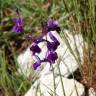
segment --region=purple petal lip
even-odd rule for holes
[[[34,55],[37,60],[32,66],[35,71],[41,64],[41,61],[39,57],[36,55]]]
[[[47,45],[48,51],[55,51],[57,48],[59,44],[57,43],[59,42],[48,42]]]
[[[58,56],[56,52],[50,52],[47,57],[47,60],[51,63],[49,64],[54,64],[55,62],[56,59],[57,61],[58,57]]]
[[[19,26],[15,25],[12,30],[13,31],[19,33],[17,32],[22,32],[23,29],[22,26]]]
[[[50,32],[49,33],[49,37],[55,42],[57,42],[58,41],[54,35]]]
[[[51,34],[53,33],[49,32],[49,34],[50,38],[54,41],[53,42],[49,42],[47,43],[47,47],[49,51],[55,51],[60,44],[58,40],[56,39],[54,35]]]
[[[40,53],[41,51],[40,47],[36,44],[33,44],[30,49],[33,53],[33,55],[36,53]]]
[[[35,62],[32,67],[33,67],[34,70],[36,70],[41,64],[42,63]]]

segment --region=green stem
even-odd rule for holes
[[[54,96],[56,96],[56,90],[55,79],[55,75],[53,65],[52,68],[53,72],[52,70],[53,74],[53,75],[54,87]]]
[[[63,92],[63,96],[66,96],[64,86],[61,73],[60,69],[59,64],[61,60],[61,56],[59,59],[58,66],[58,68],[60,76],[60,79],[62,87]]]

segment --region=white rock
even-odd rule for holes
[[[85,96],[85,93],[84,86],[75,80],[73,79],[62,78],[63,80],[64,88],[66,96]],[[59,83],[57,88],[56,90],[59,96],[63,96],[63,94],[62,90],[59,90],[63,88],[62,87],[61,83]],[[59,82],[59,78],[58,81]],[[76,84],[76,88],[75,86]]]
[[[54,31],[51,33],[54,34],[55,37],[59,40],[60,44],[59,48],[56,50],[58,54],[59,57],[62,57],[62,60],[59,65],[60,66],[61,74],[65,76],[67,76],[71,73],[75,71],[78,67],[78,65],[74,57],[70,52],[64,41],[61,39],[60,35],[58,35],[58,33]],[[25,75],[27,74],[27,76],[30,72],[29,71],[33,63],[33,58],[31,54],[30,48],[27,49],[27,50],[18,57],[18,59],[17,59],[20,65],[21,70],[22,70]],[[75,39],[77,47],[79,50],[81,60],[83,55],[82,46],[80,45],[84,45],[82,43],[82,37],[79,35],[75,35]],[[73,51],[75,50],[74,44],[74,40],[72,34],[71,36],[69,32],[68,31],[68,30],[63,31],[68,35],[66,35],[68,38],[68,40],[70,44]],[[42,49],[43,52],[39,54],[40,59],[41,58],[44,58],[45,55],[47,50],[46,45],[45,47],[44,43],[40,43],[39,46],[43,48]],[[41,74],[43,74],[49,72],[49,68],[48,64],[45,64],[46,67],[43,68],[45,68]],[[56,66],[57,66],[57,64],[56,62],[53,66],[55,67],[55,74],[59,74],[58,69]],[[49,35],[47,35],[47,39],[51,41],[49,37]],[[47,68],[47,72],[46,70]]]
[[[90,88],[89,91],[89,96],[96,96],[96,93],[93,88]]]
[[[69,79],[62,77],[64,87],[66,96],[81,96],[85,96],[84,90],[84,86],[78,82],[72,79]],[[45,75],[44,77],[40,78],[39,83],[40,81],[39,89],[41,90],[41,94],[44,96],[50,96],[51,93],[52,95],[53,96],[54,94],[54,88],[53,75],[51,74],[49,75]],[[62,86],[60,81],[60,77],[58,77],[55,79],[55,83],[57,87],[56,86],[56,90],[55,93],[56,91],[56,96],[65,96],[63,95]],[[35,96],[36,92],[35,94],[36,90],[36,86],[34,90],[34,86],[33,88],[34,85],[33,85],[29,91],[24,95],[27,96]],[[40,92],[37,92],[38,95],[36,96],[40,96]],[[76,93],[76,89],[77,88],[78,95]],[[76,86],[75,88],[75,83],[76,85]]]
[[[19,69],[18,70],[19,72],[24,74],[25,76],[29,76],[30,72],[32,68],[31,65],[32,67],[33,59],[32,54],[30,50],[30,48],[27,48],[25,52],[24,52],[18,56],[17,60],[19,64]]]
[[[72,79],[69,80],[69,79],[64,78],[65,77],[66,77],[71,74],[70,73],[75,71],[78,67],[78,65],[75,59],[71,53],[70,52],[68,48],[65,43],[58,34],[59,33],[53,32],[51,33],[54,34],[57,39],[59,40],[60,44],[59,48],[56,50],[60,58],[61,56],[62,58],[62,60],[59,65],[61,73],[61,75],[63,75],[64,76],[63,79],[65,92],[66,92],[66,96],[70,96],[71,93],[71,96],[77,96],[76,94],[76,91],[74,87],[74,80]],[[49,92],[53,93],[54,92],[53,88],[54,90],[53,83],[53,75],[51,69],[50,71],[50,66],[47,62],[46,64],[41,64],[45,66],[44,67],[43,70],[39,70],[40,74],[41,75],[39,80],[35,80],[37,81],[34,83],[26,94],[25,96],[35,96],[37,87],[36,86],[40,84],[39,90],[40,89],[42,94],[45,96],[50,96]],[[29,67],[31,66],[33,62],[33,58],[31,54],[30,49],[28,48],[25,53],[21,54],[18,58],[19,59],[17,59],[20,65],[20,67],[26,75],[26,70],[30,70],[26,67],[30,66]],[[81,45],[83,45],[82,43],[82,39],[80,35],[75,35],[75,40],[77,45],[77,49],[79,49],[80,57],[82,61],[82,58],[83,54],[82,47]],[[76,80],[75,82],[76,84],[79,96],[84,96],[84,89],[83,85],[79,83]],[[58,95],[59,96],[63,96],[60,80],[59,76],[57,79],[56,77],[56,85],[58,82],[58,88],[57,86],[56,92]],[[70,44],[73,51],[75,50],[73,37],[70,35],[68,31],[66,31],[66,33],[69,39],[68,40]],[[42,50],[43,52],[39,54],[39,57],[42,58],[45,56],[46,52],[46,45],[45,47],[44,43],[40,43],[40,45],[38,46],[42,47]],[[57,63],[53,64],[53,65],[55,73],[55,75],[59,75],[58,66],[57,68]],[[36,96],[40,96],[40,92],[36,93],[39,94]],[[50,39],[48,35],[48,40]],[[31,72],[29,71],[28,71],[29,73],[28,74]],[[79,36],[79,40],[78,38]],[[38,69],[40,69],[39,67]]]
[[[40,92],[36,91],[38,83],[38,81],[36,81],[34,85],[33,84],[29,90],[28,90],[24,96],[36,96],[40,96]],[[36,94],[37,94],[38,95],[36,95]]]

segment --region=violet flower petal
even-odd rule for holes
[[[22,32],[23,30],[23,24],[24,26],[23,18],[19,17],[20,18],[13,18],[12,20],[15,24],[13,28],[12,27],[12,31],[16,32],[19,33],[17,32]]]
[[[59,46],[60,44],[59,42],[54,35],[50,32],[49,31],[49,36],[53,41],[58,43]]]
[[[35,71],[41,64],[42,63],[36,62],[32,65],[32,66]]]
[[[41,64],[41,61],[39,57],[36,55],[34,55],[37,60],[33,65],[34,66],[32,66],[35,71]]]
[[[55,62],[56,59],[57,61],[58,56],[56,52],[49,52],[49,55],[48,53],[47,60],[51,63],[49,64],[54,64]]]
[[[49,31],[57,31],[59,34],[60,30],[60,26],[59,28],[57,21],[50,19],[49,19],[47,23],[48,23],[48,27]]]
[[[17,18],[13,18],[12,20],[11,18],[12,22],[16,23],[17,22]]]
[[[60,33],[60,27],[58,25],[57,21],[56,21],[52,19],[48,19],[48,21],[43,23],[42,24],[42,31],[43,35],[46,34],[51,31],[58,31],[56,32]]]
[[[40,47],[35,43],[31,46],[30,50],[33,52],[33,56],[35,53],[40,53],[41,51]]]
[[[49,34],[50,38],[54,41],[52,42],[47,42],[47,47],[49,51],[55,51],[60,44],[59,42],[51,32],[49,32]]]
[[[48,42],[47,45],[48,51],[55,51],[56,50],[58,46],[58,42]]]

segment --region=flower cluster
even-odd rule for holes
[[[52,31],[55,31],[59,33],[60,31],[60,27],[58,25],[57,21],[53,20],[54,19],[49,19],[47,22],[43,23],[42,29],[42,33],[46,34],[44,35],[49,34],[49,36],[52,41],[53,42],[48,41],[47,39],[43,39],[43,37],[41,38],[39,38],[33,41],[32,46],[30,48],[31,52],[32,50],[32,54],[36,59],[36,61],[33,65],[33,69],[36,70],[41,64],[41,63],[45,62],[49,62],[50,64],[50,65],[55,63],[55,62],[58,58],[58,56],[56,52],[55,51],[58,47],[60,44],[60,43],[52,33]],[[47,49],[47,53],[45,57],[41,60],[38,55],[40,52],[41,54],[41,48],[37,45],[42,42],[46,42]]]
[[[56,32],[60,33],[60,27],[58,26],[58,22],[50,18],[47,22],[43,22],[42,25],[42,36],[41,36],[37,39],[33,39],[32,46],[30,48],[31,52],[32,50],[32,54],[36,59],[36,61],[33,65],[33,69],[36,70],[41,64],[41,63],[45,62],[49,62],[50,64],[51,65],[55,63],[55,62],[58,58],[58,56],[55,50],[57,49],[60,44],[58,40],[56,38],[52,33],[52,31],[56,31]],[[19,13],[18,9],[16,12],[17,12],[18,18],[13,18],[12,21],[13,21],[15,25],[13,26],[12,31],[17,32],[21,32],[23,31],[23,27],[24,23],[23,19]],[[41,51],[41,48],[37,45],[42,42],[46,42],[47,52],[47,53],[43,59],[41,61],[41,58],[39,58],[38,54],[41,53],[42,49]],[[48,39],[44,39],[42,38],[46,35],[48,34],[51,40],[51,41],[46,40]]]

